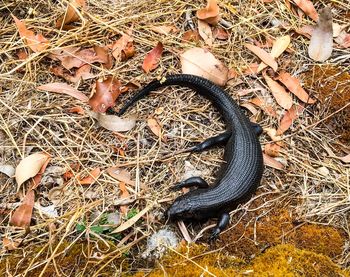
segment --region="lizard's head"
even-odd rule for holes
[[[185,198],[179,197],[174,202],[168,209],[166,212],[166,216],[169,220],[173,221],[191,219],[197,218],[194,212],[192,203]]]

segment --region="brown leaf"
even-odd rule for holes
[[[21,205],[17,208],[11,217],[10,222],[10,224],[19,227],[26,228],[30,226],[30,223],[32,215],[34,204],[35,195],[34,190],[30,189],[27,193],[24,198]]]
[[[195,47],[184,52],[180,57],[182,68],[182,73],[187,74],[191,74],[206,78],[220,86],[224,86],[228,79],[228,69],[222,62],[215,58],[213,54],[206,49]]]
[[[277,63],[273,57],[268,53],[264,50],[254,45],[246,43],[245,46],[247,48],[260,58],[263,62],[269,66],[275,71],[277,71],[278,66]]]
[[[298,105],[293,105],[284,115],[280,122],[280,123],[279,127],[277,131],[277,135],[281,135],[287,130],[288,130],[293,123],[295,119],[299,118],[298,117],[302,112],[304,108],[302,106]]]
[[[204,22],[206,21],[198,20],[198,28],[199,34],[204,41],[208,46],[212,46],[213,42],[213,36],[211,28],[208,23]]]
[[[210,24],[214,25],[218,24],[219,20],[220,20],[219,7],[217,3],[217,0],[208,0],[207,6],[204,8],[198,10],[196,14],[198,19],[203,20]]]
[[[131,195],[129,193],[124,182],[119,182],[119,188],[121,192],[120,197],[120,199],[127,198]],[[121,213],[124,215],[126,215],[128,211],[128,207],[125,205],[121,205],[120,208]]]
[[[88,97],[81,92],[73,88],[69,85],[65,83],[51,83],[43,85],[42,85],[36,88],[39,90],[47,91],[65,94],[69,95],[75,98],[84,102],[88,102]]]
[[[293,0],[294,3],[307,15],[315,21],[319,20],[318,19],[318,14],[315,8],[314,7],[313,3],[309,0]]]
[[[277,130],[273,128],[268,128],[264,129],[264,130],[271,139],[276,142],[281,140],[282,138],[281,136],[277,135]]]
[[[133,33],[133,27],[131,27],[127,32],[122,35],[119,39],[112,44],[112,54],[114,58],[118,61],[122,61],[133,56],[135,54],[135,50],[133,44],[132,31]]]
[[[82,79],[83,80],[85,80],[90,79],[95,77],[91,72],[90,74],[91,68],[92,67],[88,64],[86,64],[77,69],[74,75],[69,74],[62,66],[55,66],[50,68],[50,71],[55,74],[55,75],[63,78],[68,81],[75,83],[76,83]]]
[[[51,159],[52,158],[48,155],[47,155],[48,157],[46,161],[42,166],[37,174],[33,177],[32,181],[32,185],[31,189],[36,189],[39,185],[42,178],[42,176],[45,170]]]
[[[214,38],[221,40],[227,40],[229,36],[229,34],[224,28],[220,27],[216,27],[213,31],[212,33]]]
[[[25,50],[19,50],[16,54],[19,60],[24,60],[28,58],[28,54],[27,53]]]
[[[347,155],[343,157],[339,157],[339,159],[345,163],[350,163],[350,154]]]
[[[273,95],[277,103],[283,108],[288,110],[289,109],[290,109],[293,103],[292,97],[287,93],[283,86],[282,86],[278,83],[272,79],[264,73],[263,72],[263,76]]]
[[[279,154],[281,146],[275,143],[269,143],[267,144],[266,144],[264,148],[264,152],[268,155],[272,157],[276,157],[280,155]]]
[[[276,112],[271,105],[267,104],[264,100],[258,97],[257,97],[250,99],[249,102],[252,103],[257,106],[264,110],[264,112],[271,116],[276,117],[277,117],[277,113]]]
[[[240,106],[245,108],[250,111],[253,115],[255,115],[259,112],[258,111],[251,103],[244,103],[240,104]]]
[[[300,28],[296,28],[295,31],[296,32],[299,34],[309,38],[311,38],[312,32],[313,32],[315,28],[314,27],[309,25],[306,25]]]
[[[116,167],[110,167],[107,169],[107,173],[114,178],[121,182],[123,182],[129,185],[133,186],[135,185],[135,181],[131,180],[131,175],[129,171]]]
[[[14,19],[21,38],[22,38],[25,44],[35,52],[41,52],[45,50],[49,45],[49,41],[41,34],[39,34],[35,35],[33,31],[28,30],[23,22],[13,15],[12,16]]]
[[[339,46],[341,46],[343,48],[349,48],[350,46],[350,34],[345,32],[346,31],[341,31],[341,32],[337,38],[335,40]]]
[[[162,25],[158,26],[152,26],[150,29],[155,32],[159,34],[167,35],[171,33],[173,33],[174,34],[179,32],[178,28],[174,25]]]
[[[69,53],[69,52],[60,59],[60,57],[56,57],[61,60],[62,64],[62,66],[69,70],[73,68],[79,68],[84,65],[87,64],[91,64],[95,62],[105,63],[106,62],[106,58],[100,54],[98,56],[94,48],[86,48],[88,49],[83,49],[78,51],[74,53]]]
[[[254,75],[258,73],[259,64],[257,63],[253,63],[249,65],[244,69],[243,75],[244,74],[245,75]]]
[[[17,249],[20,243],[21,242],[16,241],[13,241],[13,240],[6,237],[3,237],[3,246],[6,250],[10,251],[15,250]]]
[[[104,68],[109,69],[111,69],[113,65],[113,59],[109,50],[107,46],[95,46],[93,47],[97,57],[98,57],[97,59],[103,64]]]
[[[142,67],[145,72],[148,73],[153,70],[158,66],[161,56],[163,52],[163,44],[160,42],[159,41],[155,48],[152,49],[146,56],[143,62],[143,63]]]
[[[93,96],[89,99],[89,105],[92,107],[93,111],[102,113],[106,112],[107,109],[114,106],[115,104],[116,99],[117,99],[121,92],[121,85],[120,81],[116,79],[111,76],[110,76],[103,80],[97,80],[96,83],[96,91]]]
[[[134,118],[121,118],[117,116],[113,115],[108,115],[100,113],[96,113],[91,111],[89,114],[90,115],[97,120],[100,125],[104,128],[111,131],[118,132],[123,132],[128,131],[134,127],[136,123],[136,119]]]
[[[305,103],[311,104],[316,102],[316,100],[312,99],[302,87],[299,81],[296,77],[292,77],[289,73],[283,71],[278,75],[278,80],[286,86],[290,92],[291,92],[296,96],[302,101]]]
[[[42,153],[36,153],[32,154],[21,160],[21,162],[17,165],[15,175],[18,188],[17,190],[19,190],[20,186],[27,180],[37,175],[40,171],[43,166],[50,158],[49,154],[44,153],[40,152]]]
[[[309,57],[316,61],[322,62],[326,60],[331,57],[332,52],[333,48],[333,38],[332,19],[332,15],[330,7],[326,7],[321,10],[318,22],[316,27],[312,33],[310,44],[308,50]]]
[[[96,168],[89,172],[89,176],[85,177],[86,178],[81,178],[79,175],[77,178],[79,184],[84,185],[90,185],[96,182],[100,174],[101,173],[100,168]]]
[[[158,137],[162,139],[162,130],[160,125],[156,119],[151,117],[149,119],[148,117],[147,124],[149,128],[150,128],[153,133],[154,134]]]
[[[198,31],[194,30],[189,30],[185,32],[182,37],[182,41],[187,42],[195,42],[195,43],[199,41],[200,39],[200,37]]]
[[[85,0],[71,0],[64,15],[57,20],[56,24],[56,28],[69,29],[70,29],[70,26],[64,26],[69,24],[80,20],[79,11],[77,13],[78,8],[83,7],[81,8],[85,8],[86,5]]]
[[[76,106],[71,108],[68,110],[68,112],[75,113],[82,115],[85,115],[85,110],[80,106]]]
[[[268,166],[279,170],[283,170],[284,169],[284,165],[278,161],[268,155],[264,153],[263,154],[264,164]]]

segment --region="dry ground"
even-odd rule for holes
[[[190,9],[194,11],[205,4],[200,1],[112,1],[88,1],[88,9],[83,14],[85,22],[72,31],[61,31],[53,28],[53,23],[65,11],[66,1],[18,1],[0,0],[0,164],[16,165],[24,157],[34,152],[45,151],[53,157],[49,165],[53,171],[67,170],[77,163],[81,166],[77,174],[100,166],[103,171],[97,183],[90,186],[82,186],[73,178],[60,187],[57,178],[40,185],[36,192],[37,203],[43,206],[55,205],[59,218],[50,218],[35,208],[29,233],[9,225],[10,212],[20,203],[22,193],[17,194],[15,180],[0,174],[0,233],[4,236],[21,241],[20,250],[13,252],[2,251],[0,272],[15,275],[34,273],[39,276],[99,274],[103,271],[128,274],[140,270],[149,272],[154,263],[141,260],[139,253],[144,251],[146,238],[164,226],[163,212],[178,194],[169,191],[169,186],[179,181],[184,173],[185,161],[189,161],[210,182],[214,181],[215,172],[220,165],[223,151],[217,148],[204,153],[170,155],[222,131],[224,127],[219,114],[210,103],[188,90],[180,88],[168,88],[153,94],[130,110],[137,113],[139,120],[135,129],[123,134],[115,134],[100,127],[88,115],[79,115],[68,112],[71,107],[84,104],[67,96],[37,91],[36,87],[42,84],[62,80],[48,71],[53,62],[47,58],[47,51],[67,45],[91,46],[108,44],[133,24],[136,56],[125,62],[116,63],[111,70],[106,70],[96,64],[93,71],[100,77],[112,74],[124,83],[135,82],[144,85],[153,79],[169,73],[180,73],[179,52],[194,45],[180,41],[185,29],[185,12]],[[349,153],[349,102],[350,84],[348,51],[335,48],[332,58],[324,64],[317,64],[307,57],[308,39],[294,33],[292,29],[312,22],[305,18],[301,19],[286,9],[284,1],[262,4],[262,1],[219,1],[223,19],[232,24],[229,40],[215,42],[211,51],[230,68],[241,69],[258,59],[244,48],[243,43],[254,39],[263,43],[268,35],[275,37],[291,34],[293,54],[286,53],[279,59],[281,67],[298,76],[309,93],[320,101],[309,106],[283,138],[284,146],[280,159],[287,165],[284,171],[266,167],[264,178],[255,198],[232,214],[232,223],[219,242],[211,246],[211,250],[237,255],[247,262],[273,245],[288,242],[330,257],[342,267],[348,267],[350,258],[350,208],[349,167],[334,157]],[[128,188],[131,196],[129,211],[135,214],[152,204],[150,211],[138,222],[118,236],[107,234],[94,234],[89,227],[96,225],[106,213],[119,210],[119,186],[104,170],[116,165],[129,170],[137,186]],[[25,62],[18,60],[16,52],[24,47],[11,17],[11,13],[22,19],[35,30],[44,33],[51,41],[50,49],[40,54],[31,53]],[[260,90],[243,97],[237,97],[237,90],[265,86],[260,75],[241,77],[224,88],[241,104],[258,95]],[[165,50],[159,67],[148,76],[140,68],[145,55],[158,41],[164,44]],[[156,116],[163,128],[167,141],[158,140],[147,127],[146,119],[160,107],[165,111]],[[349,2],[343,0],[331,2],[335,21],[341,24],[349,22]],[[279,120],[261,111],[255,116],[246,114],[265,128],[277,128]],[[153,25],[175,24],[181,32],[171,35],[159,35],[150,30]],[[79,82],[78,88],[89,96],[94,80]],[[213,222],[202,225],[187,225],[191,238],[196,237],[202,228]],[[134,92],[129,92],[118,99],[119,106]],[[261,137],[262,146],[271,141],[265,132]],[[77,223],[87,225],[87,231],[77,232]],[[273,27],[276,20],[283,21],[287,28]],[[318,9],[330,1],[315,1]],[[168,224],[169,228],[181,235],[175,225]],[[333,100],[337,90],[344,98]],[[206,242],[207,231],[199,241]],[[120,147],[126,153],[120,156]],[[273,102],[274,108],[279,111],[277,104]],[[326,245],[319,249],[321,242]]]

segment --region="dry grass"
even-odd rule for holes
[[[128,187],[131,196],[129,210],[140,211],[149,205],[154,205],[150,212],[115,241],[117,247],[110,247],[110,252],[95,260],[96,265],[111,266],[129,250],[128,264],[139,259],[137,253],[143,251],[145,238],[163,226],[162,213],[178,194],[169,192],[168,187],[180,180],[184,172],[184,161],[190,161],[211,183],[220,164],[223,151],[217,149],[198,154],[169,155],[224,130],[219,114],[210,103],[190,91],[179,88],[167,88],[138,103],[129,113],[137,112],[139,120],[137,127],[125,134],[114,134],[97,126],[91,118],[70,113],[66,110],[82,103],[69,97],[39,91],[35,89],[39,85],[60,80],[48,71],[52,62],[47,57],[48,51],[69,45],[88,46],[108,44],[133,25],[136,56],[126,62],[118,63],[109,71],[96,64],[92,67],[98,78],[112,74],[124,83],[131,81],[143,84],[168,73],[180,73],[179,52],[192,46],[181,41],[185,23],[185,11],[198,9],[202,4],[199,0],[189,4],[185,1],[89,1],[88,10],[82,14],[84,21],[73,32],[54,29],[53,24],[64,11],[67,1],[1,1],[0,5],[0,150],[1,164],[16,165],[24,157],[34,152],[45,151],[52,155],[51,167],[56,166],[65,172],[78,162],[81,168],[74,175],[99,167],[103,170],[116,165],[129,170],[136,182],[136,187]],[[269,196],[266,204],[250,209],[252,201],[236,212],[246,216],[252,210],[259,210],[262,217],[274,208],[275,202],[285,201],[297,222],[313,222],[335,226],[342,230],[346,241],[350,238],[349,219],[350,209],[349,168],[334,157],[349,153],[349,142],[338,141],[340,134],[332,133],[323,119],[333,113],[327,106],[318,103],[308,108],[283,140],[285,144],[282,157],[288,165],[285,171],[280,172],[267,167],[257,198]],[[105,213],[118,209],[120,202],[118,184],[104,171],[95,185],[81,187],[74,178],[60,186],[56,181],[43,184],[36,190],[37,202],[44,206],[54,204],[59,216],[53,219],[35,209],[30,233],[8,226],[9,213],[0,214],[0,230],[5,236],[22,241],[23,252],[30,256],[30,263],[26,265],[26,274],[39,268],[42,275],[53,263],[57,275],[62,274],[55,260],[81,239],[87,239],[91,249],[86,255],[91,256],[99,251],[94,241],[98,240],[108,246],[111,237],[107,235],[93,236],[88,231],[80,233],[76,232],[76,224],[85,220],[88,226],[96,224]],[[228,41],[216,41],[211,51],[230,68],[242,69],[257,59],[242,46],[253,39],[264,42],[267,35],[274,37],[293,33],[292,27],[300,27],[310,22],[306,19],[301,20],[287,9],[283,0],[268,4],[252,1],[219,1],[223,18],[232,24]],[[45,34],[52,43],[46,52],[38,54],[31,52],[27,60],[19,61],[15,53],[24,47],[11,17],[11,12],[32,28]],[[308,39],[295,35],[292,39],[293,54],[285,54],[279,59],[281,67],[301,78],[316,64],[306,56]],[[17,194],[15,181],[0,175],[0,211],[13,210],[19,203],[24,190]],[[166,49],[159,67],[148,76],[140,69],[143,58],[159,39]],[[254,96],[261,96],[259,90],[240,100],[236,93],[237,89],[265,87],[260,76],[244,76],[238,85],[229,84],[225,89],[240,103]],[[159,106],[165,110],[157,116],[168,139],[164,142],[156,138],[147,127],[146,120]],[[349,16],[350,3],[344,0],[331,3],[336,23],[344,24]],[[336,66],[340,72],[349,71],[348,52],[342,49],[335,49],[332,59],[326,63]],[[174,35],[159,35],[150,30],[153,25],[175,24],[181,31]],[[278,120],[261,112],[251,120],[256,120],[265,128],[278,126]],[[77,87],[89,96],[94,80],[79,82]],[[349,250],[348,244],[337,261],[348,267]],[[189,226],[190,235],[195,237],[203,226]],[[290,26],[285,29],[271,25],[277,19]],[[33,245],[40,246],[45,257],[31,251]],[[125,158],[115,151],[116,146],[125,148]],[[326,167],[330,172],[324,177],[320,172],[319,167]],[[265,133],[261,138],[262,145],[268,143],[270,139]],[[24,273],[20,262],[14,275]],[[323,7],[329,1],[317,1],[316,7]],[[120,106],[129,95],[123,95],[118,102]],[[87,268],[75,270],[83,274],[89,272]],[[11,253],[3,251],[0,257],[5,258]],[[89,273],[97,275],[102,271],[96,270]],[[318,97],[310,86],[309,92]],[[236,223],[239,217],[232,217]],[[346,80],[349,89],[350,80]]]

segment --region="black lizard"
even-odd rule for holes
[[[222,165],[221,174],[214,185],[210,186],[201,177],[192,177],[174,186],[177,188],[196,186],[199,188],[177,198],[167,211],[167,215],[170,220],[206,220],[210,218],[218,218],[218,222],[211,235],[211,239],[216,238],[219,234],[227,225],[229,221],[229,212],[235,208],[239,204],[249,199],[259,184],[263,173],[263,161],[262,152],[258,137],[262,130],[260,126],[249,121],[240,108],[233,100],[229,94],[209,80],[194,75],[180,74],[167,76],[164,80],[151,82],[130,99],[119,112],[118,115],[122,115],[133,103],[146,96],[151,92],[165,86],[170,86],[175,85],[187,87],[207,98],[215,105],[223,117],[226,127],[226,131],[220,135],[210,138],[199,144],[191,148],[190,151],[198,152],[219,144],[226,144],[225,148],[224,159],[226,163]]]

